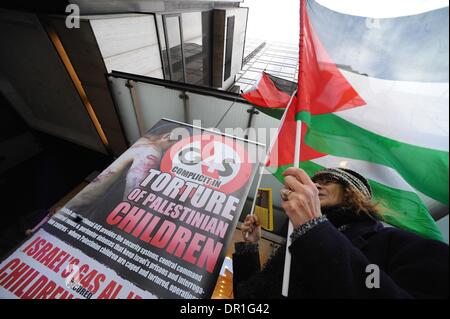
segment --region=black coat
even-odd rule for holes
[[[448,245],[438,241],[425,239],[411,233],[393,228],[386,228],[379,222],[372,220],[365,220],[353,224],[348,230],[341,232],[328,221],[318,225],[293,242],[289,249],[292,255],[289,294],[289,298],[448,298],[448,252]],[[233,281],[235,298],[282,298],[281,291],[286,246],[281,246],[260,271],[259,253],[233,254]],[[366,267],[370,264],[377,264],[380,270],[380,287],[369,289],[366,285],[366,279],[373,271],[366,272]]]

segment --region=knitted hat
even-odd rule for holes
[[[316,172],[312,178],[313,182],[324,179],[332,179],[342,183],[349,186],[353,187],[360,192],[365,196],[370,199],[372,198],[372,190],[368,180],[358,173],[352,170],[344,168],[329,168]]]

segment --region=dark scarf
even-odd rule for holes
[[[364,213],[358,214],[351,209],[340,206],[334,206],[322,208],[322,214],[326,216],[329,221],[337,228],[343,227],[349,227],[354,224],[358,222],[377,221],[376,217],[370,215],[370,216]]]

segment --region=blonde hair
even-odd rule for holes
[[[353,187],[345,185],[342,185],[344,189],[344,195],[343,204],[345,208],[350,209],[359,215],[364,213],[370,217],[382,220],[384,219],[382,214],[379,208],[379,203],[373,202],[371,198],[369,198]]]

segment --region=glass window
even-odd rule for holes
[[[226,44],[225,53],[225,64],[224,81],[225,81],[230,77],[231,73],[232,52],[233,50],[234,31],[235,17],[231,16],[227,18]]]
[[[211,86],[212,80],[212,11],[204,11],[202,12],[185,12],[180,14],[156,15],[163,63],[164,67],[165,78],[174,81],[183,82],[205,86]]]
[[[251,79],[255,79],[259,78],[259,77],[261,73],[262,72],[248,71],[244,74],[245,79],[246,78]]]
[[[166,40],[168,48],[169,66],[170,71],[171,75],[171,80],[175,81],[184,82],[184,67],[183,54],[181,44],[181,33],[180,29],[179,16],[164,16],[165,20]]]
[[[276,57],[272,59],[273,62],[282,63],[284,62],[284,59],[279,57]]]
[[[203,12],[195,12],[181,13],[183,40],[183,47],[185,60],[186,82],[189,83],[198,85],[211,86],[211,67],[212,62],[211,59],[212,55],[210,53],[212,49],[211,31],[212,25],[212,13],[207,11]]]
[[[160,15],[156,15],[156,21],[160,46],[162,60],[163,66],[164,78],[166,79],[170,79],[170,75],[168,59],[167,54],[166,46],[162,16]]]
[[[255,68],[261,69],[263,70],[267,67],[267,63],[265,63],[257,62],[253,64],[252,67]]]
[[[281,72],[294,75],[296,70],[294,69],[296,68],[284,67],[281,70]]]
[[[275,71],[279,72],[281,70],[281,66],[269,64],[266,70],[269,71]]]
[[[298,63],[298,61],[297,60],[285,58],[283,63],[286,65],[290,65],[295,67]]]

